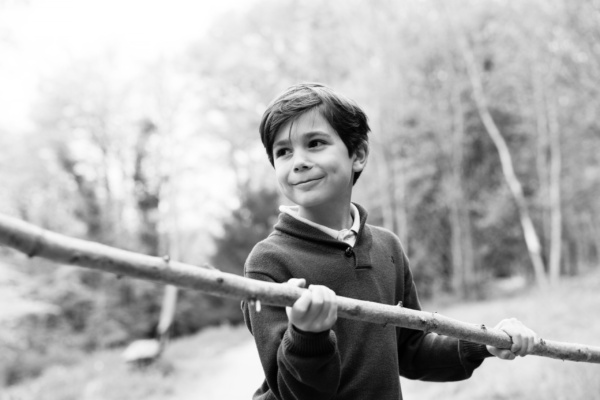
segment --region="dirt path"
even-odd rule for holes
[[[263,374],[254,343],[251,339],[239,346],[233,348],[222,354],[214,360],[210,361],[208,365],[202,365],[200,371],[200,376],[195,385],[195,389],[192,393],[202,393],[201,399],[206,400],[239,399],[250,399],[252,395],[263,380]],[[186,397],[178,397],[182,399],[196,400],[200,398],[196,395]]]
[[[252,338],[244,326],[234,328],[216,329],[201,335],[194,339],[194,343],[215,343],[217,344],[198,349],[198,345],[196,345],[195,355],[179,365],[182,371],[176,378],[179,382],[172,386],[178,389],[173,393],[172,400],[196,400],[251,399],[253,393],[260,385],[263,379],[263,374],[256,349]],[[186,345],[188,349],[195,346]]]

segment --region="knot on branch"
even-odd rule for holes
[[[38,234],[34,236],[30,249],[26,252],[26,256],[27,255],[29,259],[37,255],[38,253],[42,248],[42,241],[44,233],[43,231]]]
[[[361,312],[361,308],[359,305],[355,305],[355,306],[348,309],[347,313],[352,316],[359,316]]]
[[[437,312],[436,310],[436,312],[432,312],[432,317],[428,325],[428,331],[436,331],[439,326],[439,324],[437,320],[435,319]]]

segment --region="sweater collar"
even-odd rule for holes
[[[352,202],[350,205],[350,209],[353,222],[351,227],[348,229],[336,230],[309,220],[298,215],[299,210],[299,206],[285,206],[283,205],[278,208],[280,212],[286,213],[299,220],[324,232],[330,236],[339,240],[340,235],[344,232],[351,231],[354,233],[354,240],[350,243],[351,247],[355,244],[356,238],[360,229],[360,213],[357,207]]]
[[[286,213],[281,212],[278,221],[273,228],[278,231],[287,235],[314,243],[337,248],[341,250],[348,248],[347,244],[336,239],[319,229],[313,226],[309,225]],[[370,229],[366,222],[368,213],[360,204],[353,203],[358,210],[360,218],[360,225],[353,251],[356,258],[356,268],[372,268],[370,256],[370,252],[372,244],[372,234]]]

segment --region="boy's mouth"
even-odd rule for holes
[[[306,184],[317,181],[321,179],[322,179],[322,177],[318,177],[320,178],[309,179],[301,181],[296,183],[292,183],[292,186],[297,186]]]

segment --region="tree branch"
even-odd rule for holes
[[[198,290],[212,295],[234,298],[276,306],[290,306],[302,295],[303,289],[284,284],[267,283],[219,271],[210,266],[198,267],[171,260],[167,257],[152,257],[54,233],[17,219],[0,214],[0,244],[13,248],[31,257],[37,256],[61,263],[70,264],[116,274],[174,285],[183,288]],[[511,339],[503,331],[480,325],[465,323],[438,314],[337,296],[338,316],[345,318],[390,325],[446,335],[473,342],[503,348],[511,348]],[[532,354],[557,359],[595,363],[600,363],[600,348],[576,344],[556,342],[538,339]]]

